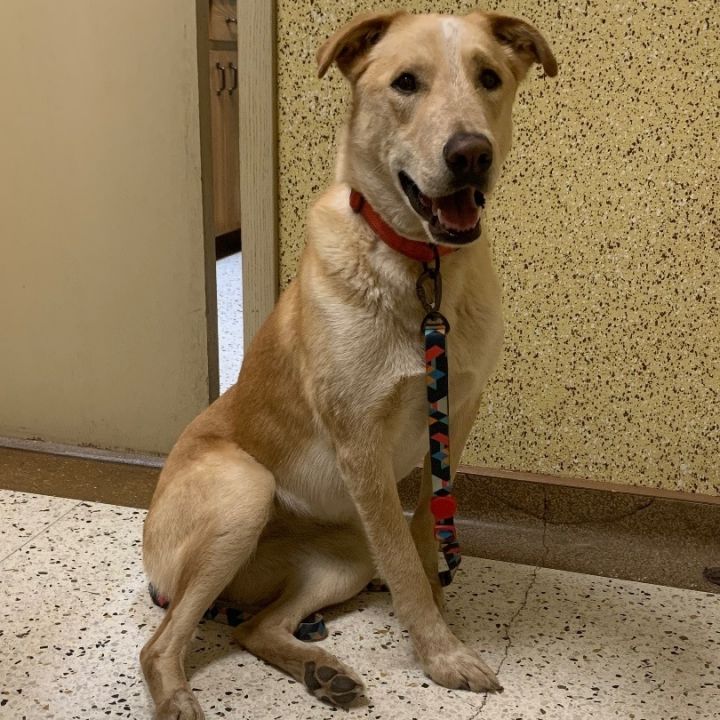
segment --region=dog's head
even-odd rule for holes
[[[352,85],[353,105],[340,156],[339,177],[360,191],[398,232],[413,239],[457,246],[471,242],[480,236],[480,217],[487,193],[493,188],[511,144],[512,124],[511,113],[517,87],[533,63],[539,63],[549,77],[557,75],[557,64],[550,48],[540,33],[524,20],[480,11],[463,16],[414,15],[403,12],[379,13],[357,17],[325,42],[316,54],[321,78],[334,61]]]

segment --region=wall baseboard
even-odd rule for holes
[[[455,478],[455,496],[459,505],[456,517],[461,547],[466,554],[495,560],[718,593],[720,585],[711,580],[712,570],[720,565],[720,503],[699,501],[694,497],[687,498],[650,496],[641,488],[632,488],[632,492],[619,492],[615,486],[601,487],[599,483],[570,485],[562,479],[529,473],[512,474],[506,471],[501,479],[493,468],[462,468]],[[404,510],[412,512],[418,500],[422,472],[418,469],[398,485]]]
[[[720,504],[720,496],[686,492],[632,485],[611,483],[574,477],[568,477],[522,471],[504,470],[496,468],[478,466],[460,465],[457,472],[493,478],[514,480],[608,492],[659,498],[689,502],[713,504]]]
[[[493,469],[461,467],[454,484],[459,506],[457,520],[464,554],[497,560],[720,593],[720,587],[709,579],[707,572],[720,564],[720,505],[716,499],[682,493],[649,493],[643,488],[614,485]],[[0,437],[0,489],[142,508],[148,508],[165,458],[161,456],[31,440]],[[417,502],[422,471],[418,468],[397,485],[405,510],[412,511]]]
[[[690,502],[720,505],[720,496],[715,496],[639,486],[618,484],[573,477],[564,477],[532,472],[508,470],[481,466],[459,465],[458,472],[476,476],[498,479],[516,480],[540,484],[624,494]],[[37,439],[25,439],[0,436],[0,447],[108,462],[159,468],[163,466],[166,456],[97,448],[93,447],[50,442]]]
[[[36,452],[68,457],[75,457],[90,460],[158,468],[163,466],[166,456],[102,449],[89,446],[78,446],[35,439],[23,439],[0,436],[0,447]]]

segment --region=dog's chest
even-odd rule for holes
[[[398,323],[397,317],[377,318],[353,325],[356,337],[362,338],[362,346],[333,366],[332,375],[347,394],[352,396],[352,412],[377,416],[383,435],[382,445],[390,450],[396,480],[402,479],[421,463],[428,450],[428,408],[422,338],[418,331],[422,314],[420,309],[417,315]],[[447,341],[450,378],[450,409],[451,443],[464,444],[470,421],[477,411],[481,390],[498,357],[502,333],[499,297],[465,296],[457,303],[450,293],[445,310],[452,329]],[[277,498],[282,505],[293,513],[323,521],[344,522],[357,520],[356,510],[342,480],[330,435],[327,428],[294,453],[288,466],[274,468],[278,485]],[[339,338],[337,347],[353,348],[353,341]],[[348,356],[359,358],[359,362],[348,362]]]
[[[337,466],[337,458],[329,438],[318,435],[302,447],[297,449],[292,465],[275,468],[275,473],[277,484],[276,499],[285,510],[295,515],[326,522],[347,522],[357,519],[357,512]]]

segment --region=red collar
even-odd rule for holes
[[[351,190],[349,201],[350,206],[355,213],[361,214],[374,233],[391,248],[409,258],[424,263],[432,262],[434,258],[433,246],[429,243],[414,241],[397,234],[380,216],[367,201],[362,194],[355,190]],[[444,246],[437,246],[439,255],[443,256],[455,251],[457,249]]]

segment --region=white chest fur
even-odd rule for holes
[[[428,448],[426,386],[420,323],[423,314],[416,299],[412,298],[414,305],[411,321],[382,323],[374,318],[360,334],[364,347],[351,350],[354,341],[339,334],[332,342],[343,350],[337,355],[343,359],[333,373],[343,377],[343,385],[354,390],[354,406],[360,412],[371,394],[384,392],[392,398],[384,424],[396,478],[400,480],[423,460]],[[463,444],[468,428],[467,419],[476,415],[481,391],[498,357],[502,339],[499,292],[493,276],[485,284],[462,283],[470,289],[463,294],[448,288],[446,312],[451,325],[448,346],[450,370],[450,390],[451,428],[459,428],[460,434],[452,437],[452,442]],[[328,522],[347,522],[357,518],[353,503],[346,490],[337,466],[335,452],[326,429],[319,426],[313,439],[293,456],[291,466],[275,469],[279,502],[290,512]],[[350,362],[352,356],[363,362]],[[374,361],[367,357],[369,351]]]

